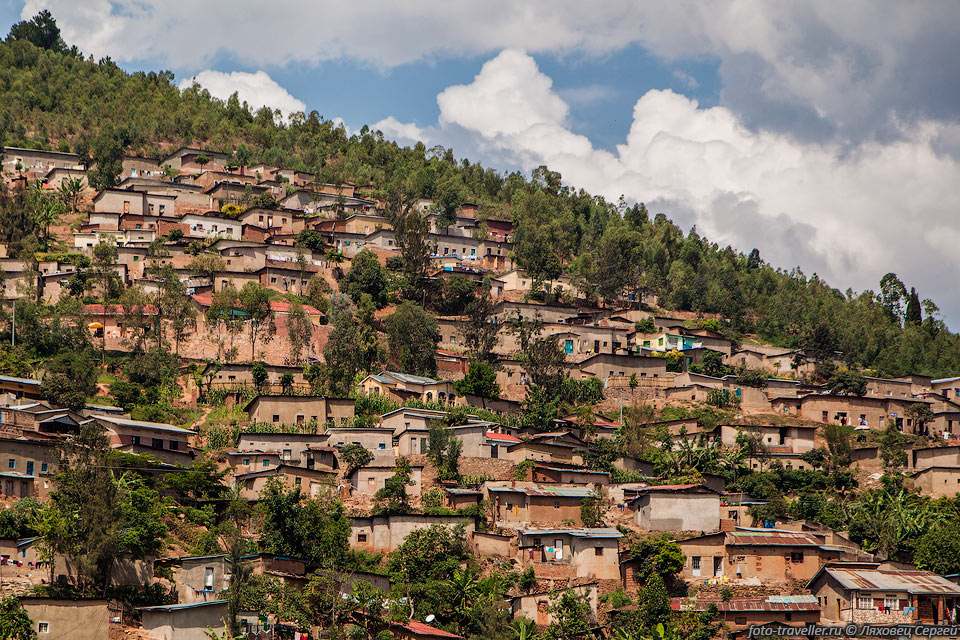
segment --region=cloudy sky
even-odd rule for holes
[[[838,288],[871,289],[888,270],[938,303],[951,326],[960,327],[960,43],[960,4],[953,0],[909,2],[851,0],[804,3],[728,1],[722,3],[610,1],[600,4],[561,0],[468,2],[433,0],[347,2],[128,0],[0,0],[0,21],[11,23],[48,7],[57,18],[66,40],[97,57],[110,56],[128,70],[170,68],[183,85],[195,80],[222,98],[237,90],[242,100],[287,111],[311,109],[354,130],[366,123],[405,144],[417,138],[502,169],[531,169],[544,163],[561,172],[566,183],[614,199],[622,194],[667,214],[685,229],[695,226],[714,241],[748,251],[755,246],[773,265],[818,273]]]

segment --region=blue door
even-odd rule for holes
[[[564,350],[566,354],[572,354],[573,352],[573,340],[565,340],[564,346]]]
[[[26,473],[29,477],[29,475],[33,475],[34,471],[34,462],[32,461],[28,461],[26,465]]]

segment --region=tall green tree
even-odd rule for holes
[[[258,339],[263,342],[270,342],[276,333],[276,329],[269,291],[256,282],[248,282],[240,290],[237,295],[240,310],[244,312],[244,322],[248,324],[251,348],[251,361],[256,360],[256,346]]]
[[[476,360],[491,364],[496,364],[497,356],[494,352],[502,325],[495,321],[495,305],[490,295],[490,289],[489,282],[485,282],[479,291],[466,305],[463,311],[465,317],[459,324],[459,331],[469,352]]]
[[[86,405],[88,397],[96,394],[96,385],[99,369],[93,352],[89,349],[77,351],[65,349],[48,362],[41,384],[41,392],[44,397],[56,405],[76,411],[80,410]]]
[[[412,509],[407,492],[407,487],[413,485],[411,464],[404,458],[398,458],[395,465],[394,474],[385,480],[384,487],[378,490],[374,497],[373,513],[380,515],[393,515],[410,513]]]
[[[499,399],[501,391],[500,387],[496,380],[496,371],[493,366],[482,361],[475,361],[470,363],[467,374],[462,379],[455,381],[455,389],[459,395],[475,395],[485,399]]]
[[[105,589],[109,581],[112,565],[122,550],[121,536],[123,523],[120,494],[111,469],[109,444],[104,431],[95,421],[81,426],[76,434],[65,439],[59,447],[60,461],[49,503],[38,526],[39,533],[44,537],[41,543],[45,555],[51,559],[58,556],[68,558],[78,573],[73,578],[78,587],[85,590]]]
[[[439,337],[436,320],[421,307],[412,301],[404,301],[395,312],[386,318],[386,323],[390,363],[400,372],[429,377],[435,375],[437,368],[435,356]]]
[[[544,326],[541,318],[527,319],[519,315],[511,323],[509,330],[512,334],[516,335],[520,346],[519,358],[531,384],[541,389],[550,398],[560,397],[564,380],[567,374],[566,356],[555,335],[543,336]]]
[[[372,251],[365,249],[354,256],[351,262],[351,267],[345,277],[341,280],[340,289],[350,295],[355,304],[360,304],[362,294],[368,294],[378,309],[385,306],[387,302],[387,280],[385,272],[381,266],[378,258]]]
[[[428,220],[409,204],[405,208],[393,217],[393,223],[397,245],[401,254],[402,266],[402,272],[406,280],[404,295],[408,298],[418,298],[423,289],[424,280],[428,274],[436,248],[435,244],[431,239]]]
[[[905,310],[904,319],[905,323],[915,326],[920,326],[922,322],[922,307],[917,293],[915,289],[911,287],[909,296],[908,296]]]
[[[93,189],[100,190],[116,187],[119,183],[119,177],[122,172],[122,161],[125,150],[130,141],[128,132],[124,129],[108,126],[95,136],[91,144],[92,159],[94,166],[87,173],[87,181]]]
[[[12,26],[7,37],[8,42],[19,40],[27,41],[37,47],[60,53],[67,53],[68,49],[61,36],[61,32],[49,10],[44,9],[31,19],[18,22]]]
[[[294,363],[298,363],[302,354],[306,351],[307,359],[311,354],[311,346],[313,326],[305,309],[299,302],[294,301],[290,306],[287,317],[288,340],[290,345],[290,356]]]

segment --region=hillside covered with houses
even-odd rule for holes
[[[125,73],[107,58],[96,62],[63,42],[49,13],[0,41],[0,262],[3,294],[0,320],[0,629],[19,629],[6,637],[183,640],[210,638],[537,639],[745,638],[755,626],[955,624],[960,608],[960,337],[946,326],[933,302],[889,273],[869,292],[839,291],[820,279],[714,243],[638,203],[610,202],[574,188],[545,166],[527,176],[484,168],[441,148],[402,147],[365,127],[355,134],[314,112],[290,117],[215,98],[197,86],[180,91],[169,73]]]

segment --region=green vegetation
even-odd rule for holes
[[[905,286],[893,273],[882,278],[878,291],[842,292],[799,270],[777,270],[764,263],[755,249],[748,255],[711,243],[693,230],[685,234],[662,214],[651,216],[643,205],[621,206],[564,185],[560,175],[541,166],[529,180],[517,173],[505,175],[465,160],[457,162],[451,149],[402,148],[365,127],[353,136],[315,112],[294,115],[286,124],[266,107],[250,114],[235,96],[223,102],[198,87],[178,91],[171,73],[124,73],[111,60],[90,61],[63,43],[50,16],[18,27],[0,47],[0,134],[5,144],[48,149],[67,147],[85,157],[102,160],[94,181],[108,183],[115,175],[109,164],[122,150],[159,158],[168,145],[199,145],[229,153],[234,164],[262,162],[316,173],[320,182],[374,184],[372,195],[383,196],[397,222],[398,240],[403,255],[401,292],[424,288],[422,256],[428,254],[419,220],[408,204],[418,197],[434,198],[443,216],[459,201],[479,202],[481,216],[513,220],[516,258],[544,290],[566,269],[587,298],[612,302],[624,291],[656,294],[664,307],[729,317],[729,331],[752,335],[786,348],[804,347],[826,366],[825,354],[837,352],[850,367],[868,367],[884,375],[915,373],[946,376],[960,369],[960,337],[946,330],[934,303]],[[14,244],[27,236],[42,236],[35,226],[10,218],[24,207],[0,205],[3,233],[17,233]]]

